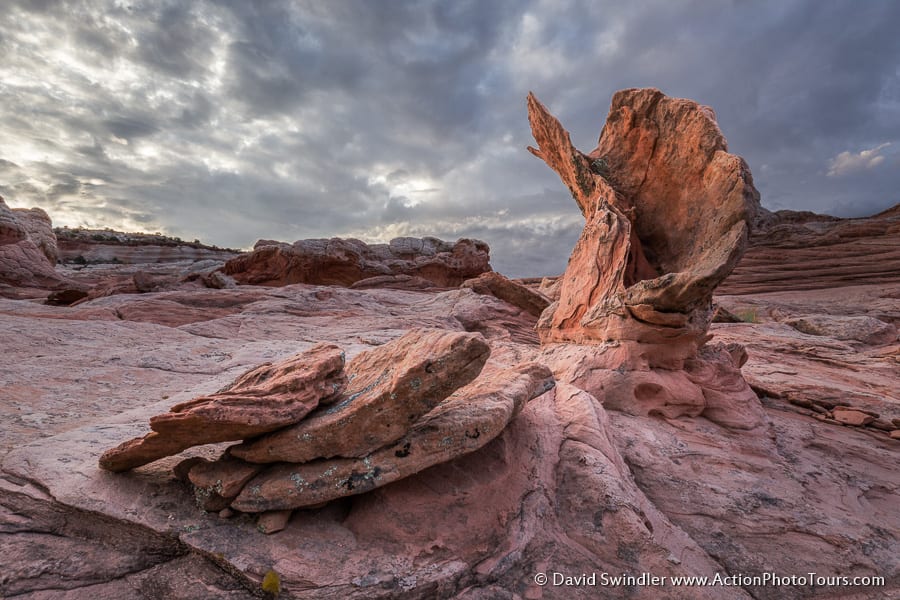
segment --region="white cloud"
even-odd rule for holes
[[[884,162],[885,157],[879,153],[885,148],[889,147],[892,143],[888,142],[879,145],[871,149],[864,150],[856,154],[846,151],[842,152],[830,160],[830,167],[827,173],[829,177],[841,176],[873,168]]]

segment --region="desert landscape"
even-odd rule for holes
[[[0,206],[0,328],[4,359],[0,379],[0,597],[29,599],[208,598],[756,598],[896,598],[900,592],[900,341],[900,205],[863,219],[763,208],[747,163],[728,149],[711,108],[646,87],[616,92],[595,150],[580,152],[563,126],[533,94],[527,102],[535,155],[560,176],[585,221],[564,273],[556,277],[507,278],[491,268],[491,248],[481,240],[401,237],[379,245],[346,238],[259,241],[250,252],[157,235],[54,227],[46,211]]]

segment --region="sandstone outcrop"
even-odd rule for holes
[[[264,364],[246,373],[230,385],[216,393],[173,406],[168,412],[150,418],[151,433],[126,442],[104,453],[100,459],[100,466],[106,470],[121,472],[178,453],[192,446],[250,438],[298,422],[320,403],[335,399],[343,388],[345,380],[343,373],[344,355],[338,347],[330,344],[321,344],[276,365]]]
[[[457,388],[470,382],[480,373],[490,353],[490,348],[479,334],[417,329],[392,342],[361,354],[352,360],[346,369],[348,384],[336,406],[318,412],[293,426],[230,449],[231,455],[250,462],[306,462],[317,458],[346,457],[361,457],[402,437],[412,423],[431,410]]]
[[[151,264],[205,260],[225,261],[239,254],[236,250],[221,248],[200,243],[199,241],[187,242],[177,238],[159,234],[114,231],[109,229],[58,228],[55,231],[60,261],[64,263],[83,264]]]
[[[56,243],[51,224],[50,219],[44,211],[38,208],[30,209],[10,209],[0,197],[0,288],[33,288],[39,290],[80,289],[84,287],[66,279],[57,273],[54,267],[57,255]],[[15,295],[16,289],[11,289],[8,294]],[[6,290],[0,289],[1,294]]]
[[[11,209],[25,233],[25,237],[33,242],[52,265],[57,263],[59,254],[57,246],[57,240],[52,227],[51,219],[45,211],[39,208],[29,209]]]
[[[558,299],[542,313],[537,328],[556,376],[594,393],[634,414],[691,415],[703,414],[729,426],[751,428],[760,425],[762,411],[734,365],[715,358],[715,368],[704,367],[702,350],[712,316],[712,291],[734,268],[745,249],[759,199],[747,164],[739,157],[729,153],[712,110],[689,100],[668,98],[656,89],[633,89],[616,92],[597,148],[586,154],[573,147],[568,133],[533,95],[528,96],[529,119],[538,148],[528,149],[555,170],[566,184],[587,222],[559,284]],[[729,395],[739,397],[727,417],[716,377],[724,378]]]
[[[291,509],[317,505],[341,497],[363,493],[417,473],[427,468],[475,451],[497,437],[528,401],[552,389],[554,382],[549,369],[535,362],[512,368],[487,370],[483,376],[456,391],[410,428],[403,436],[359,458],[341,458],[315,461],[304,464],[279,464],[266,469],[248,481],[231,506],[245,512],[254,512]]]
[[[846,219],[812,213],[785,210],[767,214],[751,237],[749,249],[735,269],[717,291],[722,294],[752,294],[793,290],[812,290],[872,284],[883,285],[900,281],[900,204],[871,217]]]
[[[456,287],[466,280],[491,270],[489,263],[489,248],[486,243],[477,240],[461,239],[454,243],[445,242],[435,238],[396,238],[389,243],[368,245],[358,240],[337,238],[302,240],[289,244],[263,240],[257,243],[252,253],[233,258],[226,263],[223,271],[242,284],[280,286],[297,283],[349,286],[361,280],[382,276],[408,275],[428,280],[441,287]]]
[[[341,497],[359,494],[476,450],[497,436],[529,400],[553,388],[554,382],[550,369],[532,362],[513,368],[493,368],[478,378],[491,351],[481,334],[416,328],[400,338],[358,355],[344,369],[344,354],[335,345],[321,344],[280,363],[260,365],[217,393],[175,405],[167,412],[150,418],[151,433],[122,443],[100,456],[100,467],[115,472],[125,471],[199,445],[244,439],[214,462],[192,457],[175,466],[176,477],[192,482],[198,506],[215,513],[230,507],[244,512],[264,513],[315,505]],[[261,528],[273,532],[284,527],[275,516]]]

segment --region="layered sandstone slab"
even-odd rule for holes
[[[150,418],[151,432],[145,436],[127,441],[105,452],[100,459],[100,466],[108,471],[119,472],[134,468],[198,445],[246,439],[293,424],[301,420],[320,403],[335,399],[342,390],[346,380],[343,372],[344,354],[336,345],[321,344],[276,364],[264,364],[246,373],[229,386],[214,394],[199,397],[172,407],[169,412]]]
[[[246,512],[255,512],[290,509],[316,505],[336,498],[363,493],[417,473],[427,468],[475,451],[494,439],[519,413],[527,402],[553,388],[555,379],[549,369],[537,363],[528,363],[513,368],[489,369],[471,383],[459,389],[410,428],[403,437],[360,458],[319,460],[303,464],[280,464],[269,468],[247,482],[230,507]]]
[[[357,356],[346,367],[348,383],[337,405],[319,411],[293,426],[288,427],[230,449],[231,455],[249,462],[279,462],[302,463],[319,458],[344,457],[362,457],[383,446],[399,440],[419,418],[430,411],[455,390],[473,380],[481,371],[490,353],[490,348],[480,334],[439,330],[415,329],[398,339]]]
[[[380,276],[408,275],[428,280],[441,287],[454,287],[466,280],[491,270],[488,244],[477,240],[461,239],[454,243],[428,237],[424,238],[396,238],[389,243],[368,245],[359,240],[338,238],[302,240],[290,244],[263,240],[257,243],[253,252],[233,258],[226,263],[224,272],[243,284],[278,286],[299,283],[349,286],[358,281]]]

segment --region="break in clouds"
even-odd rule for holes
[[[288,240],[339,235],[380,242],[401,235],[480,238],[491,244],[494,268],[512,277],[561,273],[583,220],[556,175],[524,150],[531,141],[524,99],[532,89],[572,132],[573,140],[583,150],[593,149],[615,89],[649,86],[714,107],[731,150],[747,158],[766,207],[816,211],[846,216],[869,215],[899,202],[900,176],[900,2],[595,2],[591,1],[321,2],[126,2],[4,2],[0,25],[0,192],[14,207],[41,206],[61,225],[156,231],[224,246],[247,247],[260,237]]]

